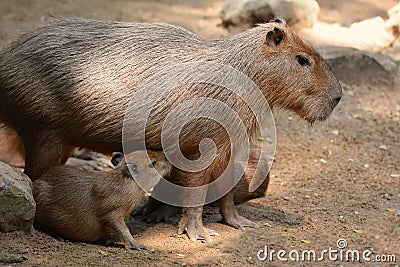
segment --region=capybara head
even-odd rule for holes
[[[275,19],[269,23],[261,25],[253,29],[255,31],[258,38],[256,46],[260,53],[254,53],[260,55],[253,58],[255,66],[255,74],[253,79],[263,92],[270,105],[285,108],[293,111],[303,118],[312,123],[316,121],[326,120],[342,97],[342,91],[341,86],[331,69],[316,50],[304,41],[289,27],[285,23],[282,19]]]
[[[141,178],[150,179],[154,177],[158,177],[158,174],[163,177],[168,176],[171,170],[172,166],[167,160],[163,152],[162,151],[144,150],[140,150],[128,154],[124,156],[122,153],[118,152],[113,153],[111,161],[114,166],[117,166],[115,171],[121,171],[122,176],[131,179]]]

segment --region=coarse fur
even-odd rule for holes
[[[136,23],[110,22],[80,19],[57,19],[50,23],[24,34],[0,53],[0,118],[17,131],[24,145],[26,153],[25,173],[34,181],[46,170],[64,162],[72,147],[85,147],[101,152],[121,151],[123,118],[129,102],[146,79],[173,66],[187,62],[200,61],[227,65],[243,73],[258,86],[271,107],[282,107],[293,111],[310,122],[326,119],[339,101],[342,94],[340,84],[321,56],[282,21],[276,20],[225,39],[206,39],[179,27],[161,23]],[[149,149],[162,149],[160,133],[163,121],[174,106],[196,97],[209,97],[223,102],[239,116],[250,136],[256,131],[257,119],[246,104],[232,91],[215,85],[211,79],[204,82],[181,85],[171,91],[156,103],[149,116],[146,128],[146,144]],[[218,122],[208,119],[197,119],[187,124],[180,133],[180,148],[183,155],[192,160],[200,157],[199,142],[205,138],[211,138],[216,146],[216,157],[207,169],[195,173],[173,168],[173,172],[184,186],[201,186],[218,177],[225,169],[231,156],[231,143],[227,132]],[[186,208],[178,232],[186,230],[191,240],[201,237],[208,239],[210,231],[202,226],[201,217],[202,207]],[[251,223],[234,213],[232,194],[228,194],[220,202],[224,218],[230,225],[240,228]],[[138,111],[155,102],[158,96],[158,87],[153,87],[135,107]],[[215,106],[205,104],[198,107],[211,114],[216,112]],[[262,99],[256,99],[251,105],[263,111]],[[237,125],[237,121],[229,120],[229,125]],[[240,145],[242,139],[232,141]],[[138,114],[137,120],[146,120]],[[236,77],[219,77],[232,80]],[[201,200],[203,196],[193,196]],[[186,74],[178,73],[176,77]]]
[[[265,197],[268,188],[270,177],[269,172],[259,187],[254,192],[249,192],[249,186],[252,180],[259,162],[261,162],[261,168],[268,168],[268,164],[267,159],[261,156],[260,149],[260,144],[253,143],[250,152],[247,167],[244,168],[246,162],[235,161],[234,166],[234,178],[239,180],[233,189],[234,204],[240,204],[252,199]],[[137,208],[133,213],[134,216],[139,215],[144,215],[144,219],[148,222],[156,222],[156,223],[167,220],[182,211],[179,207],[171,206],[163,203],[151,197],[149,197],[148,201],[143,205]],[[173,177],[166,176],[165,178],[177,184],[180,181],[175,181]],[[164,190],[157,185],[156,185],[153,191]],[[219,202],[214,202],[209,205],[216,206]]]
[[[50,234],[75,241],[80,241],[102,243],[110,245],[122,245],[128,248],[139,249],[145,248],[134,240],[125,223],[125,218],[129,215],[133,208],[137,206],[145,194],[136,183],[133,176],[141,176],[149,178],[155,175],[157,170],[162,175],[167,175],[171,167],[162,153],[149,151],[149,162],[147,156],[143,156],[144,151],[137,151],[126,156],[126,160],[122,160],[114,170],[108,171],[85,171],[67,166],[58,166],[50,169],[41,177],[33,182],[33,193],[36,204],[36,213],[34,221],[34,227]],[[113,160],[116,164],[120,159],[114,156]]]

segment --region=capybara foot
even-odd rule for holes
[[[247,226],[248,227],[253,227],[253,228],[257,227],[257,224],[249,220],[244,217],[239,215],[234,204],[233,197],[233,192],[231,191],[220,200],[220,212],[223,218],[226,223],[227,224],[238,229],[243,229]]]
[[[246,226],[247,227],[251,227],[253,228],[257,227],[257,224],[251,221],[244,217],[239,215],[236,213],[232,213],[232,216],[227,216],[229,217],[224,218],[224,220],[226,224],[236,228],[239,229],[244,230]]]
[[[147,247],[139,243],[134,240],[131,240],[125,243],[125,248],[129,249],[140,250],[147,250]]]
[[[157,223],[168,220],[171,217],[175,215],[180,213],[181,209],[181,208],[164,204],[161,205],[158,209],[149,214],[145,216],[144,220],[148,223]]]
[[[211,236],[219,236],[219,234],[215,231],[207,228],[203,226],[202,219],[202,207],[196,207],[192,208],[185,208],[183,216],[179,223],[178,230],[178,234],[182,234],[185,232],[191,241],[195,241],[201,239],[202,239],[208,242],[212,241]]]
[[[156,211],[164,204],[151,197],[150,196],[146,203],[134,209],[134,210],[131,214],[131,216],[135,217],[136,216],[146,216],[154,212],[158,212]]]

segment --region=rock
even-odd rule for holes
[[[279,16],[283,18],[287,21],[288,25],[295,27],[299,26],[300,27],[311,28],[318,19],[318,16],[320,9],[318,2],[314,0],[276,0],[272,1],[269,1],[275,16]]]
[[[400,83],[400,68],[399,64],[389,57],[382,54],[368,52],[346,47],[325,47],[320,49],[323,56],[341,82],[350,85],[374,85],[376,84],[389,86]]]
[[[17,230],[23,230],[28,232],[32,229],[32,225],[35,214],[36,206],[32,193],[32,183],[29,177],[19,171],[15,168],[1,161],[0,162],[0,232],[9,232]]]
[[[226,0],[223,8],[221,12],[222,24],[226,27],[233,25],[234,26],[242,26],[244,25],[250,27],[258,23],[267,22],[277,16],[281,17],[287,21],[288,25],[293,26],[308,27],[312,27],[317,20],[320,8],[316,0]]]
[[[389,19],[386,22],[386,27],[393,31],[398,37],[400,34],[400,3],[399,3],[387,11]]]
[[[221,12],[222,24],[226,27],[233,25],[234,26],[244,25],[251,26],[260,22],[266,22],[274,18],[274,14],[270,5],[269,1],[249,0],[226,0],[223,8]]]

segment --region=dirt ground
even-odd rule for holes
[[[137,241],[152,249],[145,251],[138,251],[58,240],[38,231],[29,235],[19,232],[0,234],[0,266],[123,266],[253,266],[399,266],[400,256],[400,86],[389,87],[371,83],[363,86],[344,86],[344,97],[329,119],[312,127],[294,115],[283,111],[276,111],[277,139],[276,161],[272,167],[270,186],[266,197],[251,201],[238,207],[240,213],[258,224],[257,229],[236,230],[221,223],[221,218],[216,208],[206,207],[204,214],[205,225],[221,234],[210,243],[190,242],[187,237],[176,234],[179,217],[154,225],[145,223],[137,219],[129,219],[129,225]],[[220,37],[231,34],[219,26],[218,14],[223,4],[222,0],[188,1],[181,0],[143,1],[102,0],[56,1],[51,0],[21,1],[0,0],[0,48],[14,38],[19,32],[55,15],[129,21],[163,21],[181,25],[192,31],[208,37]],[[274,255],[274,262],[257,260],[257,252],[266,247],[270,250],[315,250],[318,256],[323,249],[337,249],[338,238],[346,239],[349,249],[363,251],[367,249],[372,250],[371,258],[386,254],[396,255],[397,263],[359,263],[339,261],[309,262],[281,262]],[[345,26],[355,21],[378,15],[385,16],[385,10],[394,5],[396,1],[386,0],[330,1],[321,0],[321,20],[328,22],[338,22]]]

